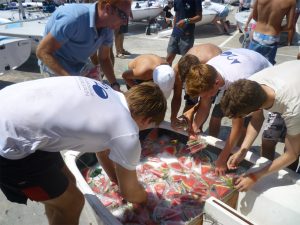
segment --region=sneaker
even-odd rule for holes
[[[122,54],[125,55],[131,55],[131,53],[126,50],[123,50]]]
[[[115,55],[117,56],[115,57],[123,59],[125,58],[125,55],[122,53],[119,53]]]

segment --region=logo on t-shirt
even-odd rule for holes
[[[231,64],[242,63],[237,59],[238,57],[238,55],[234,54],[230,51],[226,51],[222,53],[221,56],[223,56],[227,57],[227,60],[231,61]]]
[[[103,99],[107,99],[108,97],[108,95],[105,89],[107,89],[110,87],[104,84],[100,84],[96,82],[95,83],[92,87],[93,87],[93,89],[98,96]]]

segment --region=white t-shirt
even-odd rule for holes
[[[246,79],[250,76],[257,72],[266,68],[272,66],[272,65],[265,57],[258,53],[252,50],[241,48],[236,49],[232,49],[224,51],[224,52],[208,61],[207,64],[213,66],[222,77],[225,83],[221,90],[222,91],[227,90],[228,86],[233,82],[239,79]]]
[[[280,113],[284,120],[287,128],[287,133],[290,135],[295,135],[300,133],[300,61],[294,60],[295,61],[290,61],[280,64],[257,73],[250,77],[249,79],[257,82],[260,84],[264,84],[272,88],[275,92],[275,100],[272,107],[266,110],[271,112],[275,112]]]
[[[51,152],[55,152],[68,149],[84,152],[98,152],[107,148],[111,149],[109,158],[129,170],[134,170],[140,159],[141,149],[139,139],[139,130],[137,125],[132,118],[124,95],[111,89],[109,86],[97,81],[88,78],[67,76],[69,77],[53,77],[20,83],[6,87],[0,91],[0,156],[13,160],[23,158],[33,153],[37,150],[41,150]]]

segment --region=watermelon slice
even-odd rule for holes
[[[205,174],[211,171],[212,170],[212,166],[210,165],[202,164],[201,167],[201,174]]]
[[[159,129],[155,128],[151,130],[147,136],[147,137],[145,138],[153,141],[157,139],[158,137],[158,130]]]
[[[160,178],[162,178],[166,176],[165,170],[164,170],[153,169],[155,168],[151,169],[148,171]]]
[[[175,175],[171,175],[171,179],[173,182],[177,182],[181,181],[187,177],[185,175],[177,174],[173,174]]]
[[[165,146],[163,149],[163,151],[171,155],[175,155],[176,153],[176,146]]]
[[[183,172],[184,170],[182,166],[181,166],[179,162],[173,162],[169,164],[169,167],[173,170],[179,172]]]
[[[186,156],[182,156],[178,158],[178,160],[183,166],[184,164],[187,159],[187,157]]]
[[[154,188],[158,197],[161,198],[162,198],[163,195],[166,188],[166,183],[162,182],[158,183],[156,183],[154,184]]]
[[[217,185],[214,185],[215,190],[217,193],[219,197],[220,198],[222,199],[223,198],[230,192],[230,188],[228,186],[216,184]]]

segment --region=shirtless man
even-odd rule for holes
[[[277,46],[279,41],[281,32],[290,32],[293,28],[293,21],[295,12],[295,8],[296,4],[295,0],[284,0],[286,1],[278,0],[256,0],[253,7],[253,18],[257,23],[253,35],[253,39],[250,41],[249,48],[250,49],[258,52],[265,56],[272,64],[275,64],[275,58],[277,50]],[[282,21],[285,16],[287,21],[286,25],[282,26]]]
[[[185,54],[173,68],[173,69],[177,78],[179,76],[178,87],[182,92],[183,86],[184,81],[185,83],[185,78],[191,66],[200,63],[205,63],[214,57],[222,53],[222,50],[217,46],[213,44],[208,43],[204,44],[200,44],[193,47]],[[174,129],[176,129],[176,123],[178,122],[177,117],[181,104],[182,99],[178,97],[174,103],[172,101],[171,110],[171,124]],[[184,98],[186,101],[185,105],[184,112],[194,106],[198,102],[198,98],[191,98],[189,95],[185,94]],[[179,96],[183,95],[181,91]]]
[[[123,72],[122,76],[126,83],[129,88],[140,83],[144,81],[152,81],[160,87],[164,94],[167,99],[170,95],[172,90],[174,87],[174,95],[177,89],[175,89],[176,83],[175,75],[173,70],[168,64],[165,59],[153,54],[145,54],[137,57],[131,61],[130,61],[128,65],[128,69],[124,72]]]

